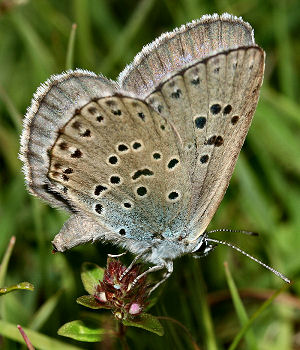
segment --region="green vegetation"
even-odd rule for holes
[[[195,260],[191,256],[176,260],[174,274],[162,287],[157,303],[151,309],[151,314],[158,316],[165,331],[164,337],[133,327],[128,327],[126,340],[130,349],[233,349],[286,350],[299,348],[300,242],[300,101],[300,8],[298,0],[217,0],[213,1],[205,0],[76,0],[72,1],[46,0],[1,0],[0,5],[0,261],[5,257],[0,273],[1,287],[13,286],[23,280],[34,284],[34,291],[17,290],[0,296],[0,348],[6,350],[19,349],[22,338],[16,326],[20,323],[36,349],[99,349],[99,343],[83,343],[59,336],[56,331],[65,323],[85,317],[95,320],[95,315],[102,315],[109,327],[109,310],[90,310],[76,303],[76,298],[84,294],[80,276],[82,262],[90,261],[104,267],[108,253],[119,253],[115,247],[99,243],[78,247],[64,254],[52,254],[50,242],[61,227],[68,215],[49,207],[26,192],[20,162],[17,158],[22,117],[37,86],[52,74],[60,72],[72,66],[91,70],[114,79],[142,47],[163,32],[206,14],[228,12],[242,17],[253,26],[257,43],[267,52],[265,78],[256,114],[226,195],[209,228],[239,228],[260,232],[259,239],[238,234],[217,233],[214,237],[230,241],[287,275],[294,283],[273,301],[274,293],[283,287],[284,282],[257,264],[227,247],[218,247],[206,258]],[[107,339],[103,348],[126,349],[127,343]],[[10,259],[5,253],[12,235],[17,237]],[[132,258],[128,254],[121,259],[128,264]],[[76,34],[71,34],[73,22],[77,24]],[[228,268],[223,268],[226,260]]]

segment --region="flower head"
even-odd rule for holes
[[[149,286],[146,280],[146,276],[136,280],[140,273],[140,265],[136,264],[124,275],[127,268],[118,260],[109,257],[107,260],[107,266],[104,272],[103,280],[96,286],[96,291],[94,295],[96,301],[102,305],[103,307],[111,309],[117,319],[124,319],[136,316],[142,313],[146,305],[148,304],[146,300],[149,290]]]

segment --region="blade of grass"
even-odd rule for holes
[[[6,176],[15,175],[20,169],[21,164],[17,157],[18,157],[19,146],[16,140],[16,132],[12,128],[8,126],[4,126],[0,125],[0,155],[7,166],[6,172]]]
[[[240,204],[241,208],[244,212],[246,217],[247,217],[260,228],[260,232],[276,232],[276,226],[278,214],[274,205],[263,189],[258,177],[254,170],[247,161],[243,153],[240,153],[238,164],[236,171],[239,177],[241,187]],[[273,240],[269,240],[267,245],[265,245],[265,249],[274,265],[276,266],[276,261],[280,261],[280,259],[277,255],[277,250],[272,248]]]
[[[96,26],[97,30],[101,36],[101,41],[103,40],[108,47],[110,47],[112,42],[114,42],[118,36],[120,31],[120,25],[118,16],[111,5],[107,0],[90,0],[91,12],[91,16],[93,20],[93,24]]]
[[[294,216],[296,220],[299,217],[297,209],[296,211],[295,209],[300,206],[294,202],[300,197],[298,191],[295,191],[295,188],[291,186],[289,181],[286,178],[283,169],[276,166],[276,161],[270,155],[264,144],[262,144],[260,139],[255,137],[250,137],[248,142],[255,153],[256,154],[267,180],[273,194],[276,194],[280,200],[284,203],[285,210],[288,210],[288,214],[291,218]]]
[[[229,348],[229,350],[235,350],[237,347],[239,343],[248,330],[252,325],[256,319],[273,301],[276,297],[287,289],[290,285],[284,285],[281,289],[277,290],[268,300],[263,303],[260,307],[251,317],[247,323],[246,323],[235,337]]]
[[[42,327],[51,315],[53,311],[56,307],[59,301],[62,291],[60,290],[55,294],[48,299],[37,311],[33,316],[33,317],[31,321],[28,325],[29,328],[36,331],[42,328]]]
[[[20,231],[20,222],[19,220],[23,214],[24,209],[26,206],[25,202],[26,194],[24,190],[24,180],[21,174],[18,176],[14,176],[8,184],[3,184],[0,193],[0,208],[1,212],[0,227],[1,236],[0,243],[0,253],[1,259],[5,252],[9,241],[13,235],[17,235]],[[1,132],[0,137],[1,139]]]
[[[278,1],[273,8],[273,12],[274,34],[277,40],[276,44],[278,59],[278,73],[280,86],[283,93],[291,98],[295,97],[294,96],[294,88],[296,85],[294,81],[295,74],[294,73],[291,51],[292,46],[289,33],[289,19],[287,13],[287,6],[285,1]]]
[[[184,7],[183,9],[182,4],[179,3],[178,2],[176,6],[174,6],[174,2],[171,0],[164,0],[165,6],[166,4],[167,9],[173,20],[174,25],[177,26],[182,23],[183,23],[183,18],[185,17],[184,12]]]
[[[36,273],[39,273],[39,279],[41,284],[46,283],[47,269],[47,258],[49,251],[47,244],[46,236],[46,232],[44,229],[43,213],[45,209],[43,203],[36,198],[30,196],[31,207],[33,220],[33,224],[35,236],[35,239],[37,243],[37,252],[39,263]]]
[[[240,187],[240,198],[241,208],[249,218],[255,222],[264,230],[267,232],[273,230],[276,228],[274,224],[275,220],[275,213],[269,208],[272,208],[272,204],[261,187],[261,184],[254,171],[247,160],[243,152],[239,155],[239,159],[235,170],[235,174],[238,178]]]
[[[269,104],[279,113],[281,112],[284,116],[289,118],[290,120],[296,122],[300,127],[300,116],[299,112],[300,108],[299,104],[295,101],[289,98],[268,86],[264,86],[262,90],[262,95],[261,99],[268,103]]]
[[[22,327],[25,333],[26,333],[32,344],[34,346],[38,349],[49,350],[58,350],[62,349],[67,350],[82,350],[82,348],[77,347],[44,335],[40,333],[31,330],[27,328]],[[17,325],[0,320],[0,334],[5,337],[9,339],[14,340],[22,344],[25,343],[23,338],[19,332]]]
[[[282,114],[270,107],[270,105],[263,103],[257,111],[257,117],[255,121],[255,137],[260,138],[261,141],[265,146],[269,153],[283,165],[286,169],[293,170],[296,174],[300,174],[300,139],[296,137],[296,133],[295,131],[297,126],[293,123],[289,125]]]
[[[37,31],[33,28],[28,20],[24,16],[21,11],[14,11],[10,17],[21,38],[23,39],[24,44],[33,63],[37,74],[37,79],[41,80],[45,79],[45,76],[49,76],[54,70],[54,59],[52,54],[42,40]]]
[[[86,67],[90,69],[94,66],[94,56],[95,58],[94,49],[95,45],[93,44],[91,24],[91,19],[89,2],[85,0],[76,0],[72,2],[72,7],[74,10],[74,14],[75,18],[74,22],[78,24],[77,38],[78,50],[77,52],[80,60],[79,64]]]
[[[244,326],[249,320],[247,313],[241,300],[236,286],[229,269],[228,264],[226,261],[224,264],[225,268],[225,272],[228,286],[231,294],[234,307],[240,322],[241,326]],[[247,333],[245,335],[245,339],[247,346],[248,349],[254,349],[252,350],[258,349],[258,346],[256,342],[255,337],[250,328]]]
[[[16,240],[17,239],[13,236],[10,240],[4,256],[1,263],[0,268],[0,287],[4,285],[7,270],[8,264],[13,250]]]
[[[66,59],[66,70],[74,69],[73,68],[74,51],[75,37],[76,33],[77,25],[76,23],[73,23],[72,26],[69,39],[67,52]]]
[[[178,333],[175,328],[173,324],[169,323],[167,323],[167,329],[165,333],[169,336],[173,344],[172,344],[175,349],[182,349],[183,347],[182,342],[182,338]],[[162,311],[159,311],[159,314],[167,315],[167,312],[164,305],[158,305],[158,309]]]
[[[197,310],[195,310],[196,314],[195,315],[202,324],[205,337],[206,350],[218,350],[216,339],[214,331],[213,323],[209,308],[207,301],[206,291],[202,273],[199,262],[199,260],[193,259],[191,263],[192,265],[192,277],[188,282],[189,288],[194,291],[192,295],[193,301],[193,305],[197,305]]]
[[[22,116],[17,109],[14,103],[8,95],[4,88],[3,88],[0,83],[0,100],[1,98],[3,102],[6,107],[11,120],[15,127],[19,134],[21,132],[22,126]]]
[[[190,21],[197,18],[197,17],[201,17],[202,14],[209,13],[209,11],[207,7],[207,4],[202,1],[203,2],[199,2],[198,0],[182,0],[180,1],[182,5],[184,10],[183,12],[187,14],[188,20]],[[172,11],[171,5],[170,7],[169,5],[169,10]]]
[[[32,1],[31,3],[35,11],[34,15],[38,15],[41,22],[45,22],[50,27],[53,29],[57,28],[57,29],[63,36],[67,37],[66,33],[69,29],[72,23],[67,13],[60,10],[55,1],[41,0],[36,1]]]
[[[110,51],[106,57],[103,61],[100,67],[101,72],[109,73],[112,69],[115,63],[121,58],[125,51],[130,45],[131,41],[141,28],[145,22],[147,16],[151,10],[154,5],[155,0],[141,0],[138,4],[135,10],[132,14],[130,18],[123,31],[119,35],[116,41],[112,46]]]

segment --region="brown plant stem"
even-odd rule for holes
[[[129,348],[128,344],[126,340],[126,333],[127,327],[123,325],[123,323],[119,321],[117,323],[117,336],[119,339],[123,350],[129,350]]]
[[[28,349],[29,350],[35,350],[28,337],[21,326],[19,324],[17,327],[21,334],[23,338]]]

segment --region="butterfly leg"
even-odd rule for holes
[[[137,282],[142,278],[148,274],[152,272],[155,272],[160,270],[164,268],[166,266],[164,265],[156,265],[154,266],[153,266],[149,268],[145,271],[135,278],[132,284],[131,288],[134,287]]]
[[[135,279],[132,284],[132,287],[142,278],[149,273],[158,271],[164,268],[168,269],[167,270],[162,279],[149,291],[149,295],[160,285],[167,280],[172,273],[173,271],[173,262],[164,262],[164,263],[160,265],[156,265],[149,268],[141,274],[135,278]]]
[[[127,252],[122,252],[124,253],[116,254],[108,254],[108,257],[113,258],[118,258],[125,255]]]
[[[143,254],[140,254],[136,256],[127,268],[123,273],[120,278],[121,281],[128,272],[129,272],[139,259],[141,258]]]
[[[149,292],[149,295],[157,288],[169,278],[173,271],[173,262],[169,262],[163,267],[166,267],[167,271],[164,273],[163,277],[159,282],[155,284]]]

